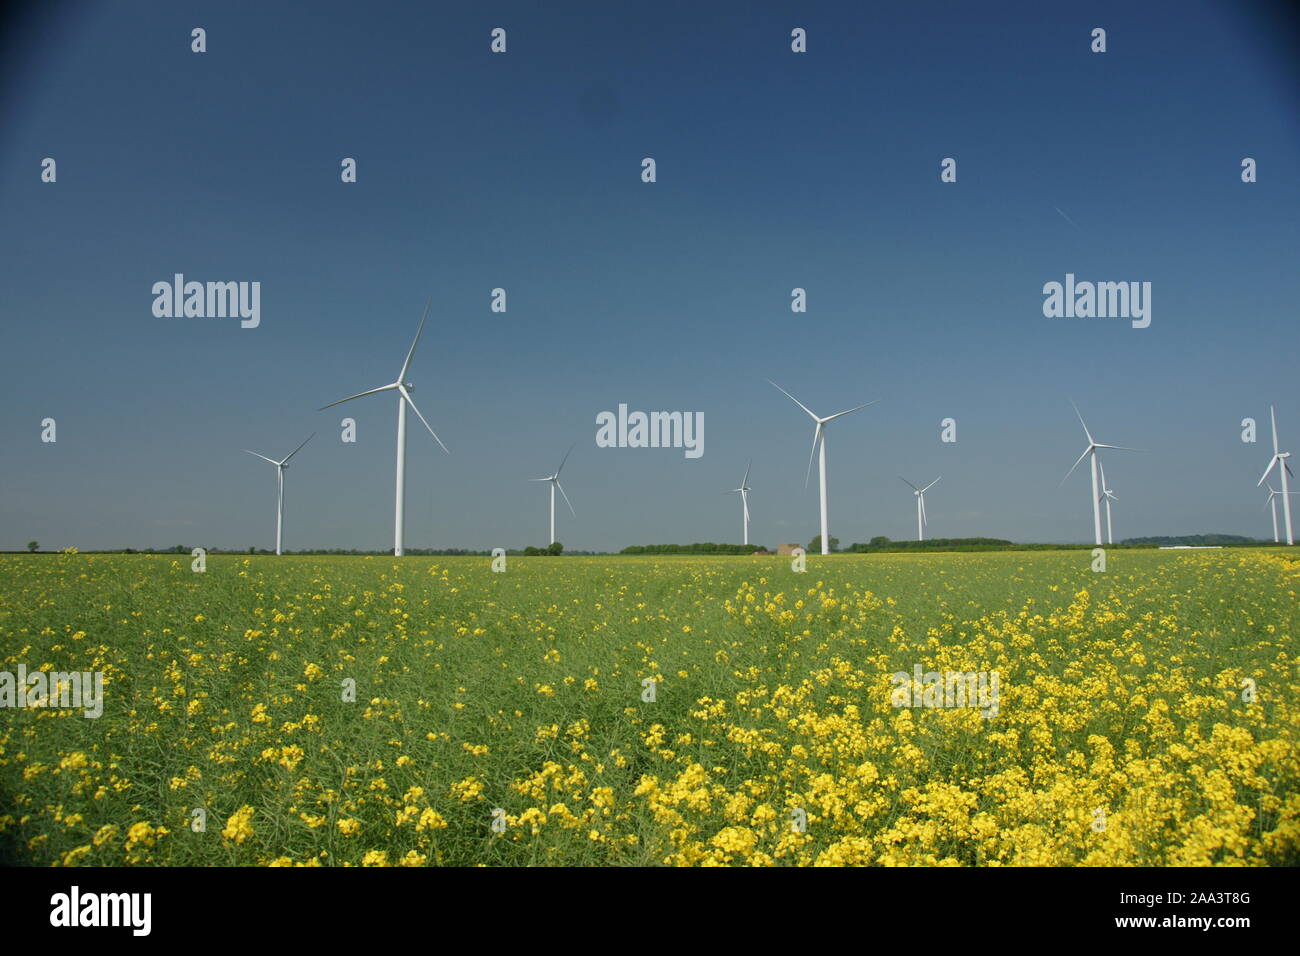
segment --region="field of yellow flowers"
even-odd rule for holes
[[[489,558],[213,557],[195,574],[187,557],[62,555],[0,556],[0,670],[102,671],[103,716],[66,709],[0,709],[0,859],[39,865],[609,865],[1293,865],[1300,861],[1300,676],[1296,665],[1300,563],[1270,549],[1208,552],[1111,552],[1106,573],[1093,573],[1087,551],[808,557],[806,574],[779,558],[606,557],[512,558],[505,573],[492,573]],[[891,674],[927,671],[998,672],[999,709],[895,707]]]

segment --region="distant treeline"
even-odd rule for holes
[[[1125,545],[1166,547],[1170,546],[1263,545],[1271,545],[1272,542],[1236,535],[1222,534],[1200,534],[1202,535],[1144,537],[1124,539],[1121,543]]]
[[[866,543],[855,543],[846,548],[839,548],[837,539],[831,538],[834,553],[871,553],[969,551],[1023,551],[1091,549],[1094,544],[1018,543],[1003,539],[982,537],[895,541],[879,535]],[[1107,548],[1143,548],[1189,546],[1216,546],[1249,547],[1272,546],[1274,542],[1229,534],[1203,534],[1199,535],[1128,538]],[[748,555],[770,551],[763,546],[705,542],[689,544],[657,544],[628,546],[617,553],[625,555]],[[284,555],[359,556],[392,557],[392,550],[334,549],[285,550]],[[504,549],[508,556],[606,555],[611,552],[585,551],[567,551],[557,542],[545,548]],[[161,549],[106,549],[81,552],[100,554],[190,555],[193,546],[178,545]],[[407,556],[491,556],[491,550],[407,548]],[[204,549],[208,554],[273,555],[274,550],[253,548],[237,550],[208,547]],[[806,548],[808,554],[820,553],[819,540],[815,538]],[[64,553],[60,552],[39,552],[33,541],[26,552],[0,552],[5,553]]]
[[[628,555],[647,554],[752,554],[757,551],[766,550],[762,545],[721,544],[710,542],[683,545],[673,544],[634,545],[626,547],[619,553]]]
[[[1025,551],[1091,549],[1097,546],[1091,543],[1062,544],[1058,543],[1018,543],[1003,539],[987,538],[935,538],[922,541],[893,541],[880,535],[866,544],[856,543],[843,551],[850,553],[924,552],[929,551]],[[1240,536],[1209,534],[1177,537],[1155,537],[1126,539],[1114,545],[1103,545],[1109,549],[1134,549],[1181,545],[1214,545],[1253,546],[1271,543]]]
[[[282,555],[362,556],[393,557],[391,548],[382,550],[350,549],[322,549],[284,550]],[[76,552],[83,554],[141,554],[146,555],[191,554],[194,546],[177,545],[169,548],[137,548],[96,549]],[[404,548],[406,556],[492,556],[491,550]],[[506,548],[505,553],[509,556],[544,555],[559,555],[563,550],[563,546],[557,542],[547,548],[526,547],[522,549]],[[274,549],[261,548],[233,549],[204,547],[205,554],[250,555],[275,555]],[[44,552],[29,548],[26,552],[0,551],[0,554],[35,553],[59,554],[64,552]],[[575,555],[599,555],[607,552],[574,551],[565,553]]]
[[[974,551],[1011,550],[1037,546],[1029,545],[1020,545],[1008,540],[982,537],[964,538],[933,538],[922,541],[909,540],[893,541],[883,535],[872,538],[868,543],[854,543],[842,551],[849,553],[862,553],[920,551]],[[1056,545],[1043,545],[1038,547],[1052,548],[1060,547]]]

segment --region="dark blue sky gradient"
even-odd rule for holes
[[[845,542],[915,535],[913,498],[897,477],[943,480],[927,498],[931,534],[1081,542],[1092,532],[1086,474],[1056,486],[1085,443],[1068,401],[1077,401],[1099,439],[1149,450],[1108,459],[1117,535],[1272,532],[1254,484],[1268,459],[1267,444],[1242,445],[1239,421],[1277,406],[1284,445],[1300,453],[1300,397],[1296,393],[1300,149],[1295,70],[1273,8],[1222,3],[1027,3],[554,5],[140,3],[64,8],[8,28],[0,127],[0,547],[274,546],[274,470],[239,449],[280,457],[318,430],[287,474],[286,548],[391,546],[395,409],[388,395],[317,413],[322,404],[394,379],[428,295],[434,310],[411,373],[416,401],[454,454],[446,457],[421,429],[409,432],[407,547],[487,547],[546,543],[546,490],[524,479],[549,474],[570,443],[578,443],[563,477],[579,517],[561,512],[558,537],[570,548],[607,549],[651,541],[740,540],[739,501],[725,496],[752,457],[752,541],[808,541],[817,529],[816,486],[803,487],[812,424],[763,379],[773,378],[822,415],[881,398],[829,430],[831,532]],[[595,415],[623,402],[635,409],[705,412],[705,455],[595,447]],[[1153,283],[1153,324],[1043,317],[1041,286],[1065,276]],[[180,271],[195,280],[260,280],[261,328],[226,320],[154,318],[150,287]],[[358,419],[359,443],[339,443],[342,414]],[[339,183],[341,157],[358,159],[359,183]],[[508,29],[509,53],[489,53],[489,30]],[[790,53],[791,27],[808,29],[809,53]],[[209,53],[189,52],[191,27],[206,27]],[[958,444],[938,442],[943,417],[958,419]],[[1089,52],[1092,27],[1107,28],[1109,53]],[[939,161],[957,158],[958,183],[939,183]],[[790,313],[792,287],[808,289],[808,314]],[[1259,183],[1240,183],[1243,156],[1259,161]],[[58,160],[58,183],[38,181],[43,156]],[[493,287],[508,289],[509,312],[488,311]],[[640,183],[641,157],[657,159],[658,183]],[[58,444],[39,442],[43,417],[58,420]]]

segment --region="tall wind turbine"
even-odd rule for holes
[[[315,432],[309,438],[299,445],[296,449],[283,459],[278,461],[268,458],[250,450],[243,449],[248,453],[272,464],[277,467],[277,487],[276,552],[279,556],[282,552],[282,523],[284,492],[284,471],[288,466],[289,460],[295,455],[314,437]]]
[[[727,493],[740,493],[742,502],[743,520],[743,544],[748,546],[748,524],[750,519],[747,502],[747,498],[748,492],[752,489],[747,485],[747,481],[752,461],[746,463],[748,464],[740,487],[731,490]]]
[[[1290,493],[1288,487],[1288,475],[1292,472],[1286,460],[1291,454],[1279,452],[1279,446],[1274,408],[1270,405],[1270,415],[1272,428],[1273,456],[1257,486],[1262,485],[1275,466],[1280,463],[1281,496],[1282,500],[1287,546],[1293,545],[1293,540],[1290,501]]]
[[[550,538],[548,545],[556,541],[555,522],[555,494],[557,487],[576,519],[576,514],[559,481],[559,475],[574,446],[571,445],[570,449],[566,453],[555,473],[548,477],[528,479],[532,481],[547,481],[550,485]]]
[[[387,391],[396,391],[398,395],[398,416],[396,462],[394,544],[394,556],[403,556],[406,423],[406,411],[408,404],[444,452],[448,451],[414,403],[409,394],[414,387],[406,378],[431,304],[430,298],[415,337],[396,380],[392,383],[362,392],[323,406],[321,410],[358,398]]]
[[[1095,442],[1076,405],[1071,401],[1088,440],[1088,445],[1060,483],[1062,485],[1085,458],[1090,458],[1092,486],[1092,504],[1094,521],[1095,543],[1102,546],[1101,517],[1100,505],[1102,497],[1098,483],[1098,449],[1107,449],[1136,451],[1136,449]]]
[[[924,541],[924,526],[928,524],[928,519],[925,511],[924,496],[927,491],[941,480],[941,476],[923,488],[918,488],[900,476],[900,480],[912,488],[917,501],[918,541]]]
[[[876,403],[875,400],[827,417],[819,417],[780,386],[769,380],[771,384],[793,401],[812,418],[815,423],[814,437],[805,482],[805,488],[809,481],[813,459],[817,454],[820,442],[819,476],[820,485],[821,551],[823,555],[829,554],[829,542],[827,500],[827,486],[826,443],[825,438],[826,426],[829,422]]]
[[[1100,472],[1101,484],[1101,496],[1105,503],[1107,536],[1107,541],[1108,545],[1114,545],[1113,539],[1111,513],[1111,507],[1110,502],[1113,500],[1118,500],[1107,484],[1104,471],[1104,463],[1098,460],[1098,467]]]

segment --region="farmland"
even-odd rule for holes
[[[103,716],[65,708],[0,708],[0,858],[39,865],[1293,865],[1300,861],[1300,678],[1296,663],[1300,564],[1277,550],[1193,552],[1113,551],[1105,574],[1092,572],[1088,552],[808,556],[805,574],[778,557],[512,557],[505,573],[492,573],[489,558],[209,557],[203,574],[179,556],[0,556],[0,671],[103,672]],[[899,707],[891,674],[921,671],[998,674],[999,700],[991,717],[975,707]]]

